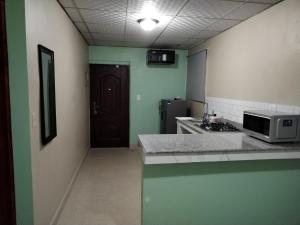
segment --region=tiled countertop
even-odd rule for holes
[[[205,132],[201,134],[165,134],[143,135],[139,135],[139,144],[143,150],[143,159],[145,164],[185,163],[194,162],[228,161],[254,160],[273,159],[292,159],[300,158],[300,143],[282,143],[270,144],[248,136],[241,132],[237,133],[213,133]]]

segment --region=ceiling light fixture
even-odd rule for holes
[[[159,22],[159,20],[151,18],[140,18],[142,19],[138,19],[137,21],[145,31],[150,31],[154,29],[155,27]]]

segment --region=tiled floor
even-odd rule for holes
[[[94,149],[90,151],[81,169],[58,221],[58,225],[140,225],[141,195],[141,162],[138,150],[133,150],[126,148],[112,148],[110,149]]]

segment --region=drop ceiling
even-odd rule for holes
[[[113,46],[140,47],[165,48],[173,48],[188,49],[198,45],[206,40],[255,15],[277,3],[280,0],[247,0],[243,1],[225,0],[129,0],[58,0],[59,2],[83,36],[90,45]],[[160,21],[155,29],[151,31],[144,31],[136,21],[143,17],[142,11],[148,4],[156,9],[156,16]]]

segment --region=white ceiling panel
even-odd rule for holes
[[[218,20],[218,21],[212,24],[205,29],[209,30],[218,31],[223,31],[235,25],[236,25],[242,21],[239,20]]]
[[[201,31],[197,34],[194,36],[194,38],[207,39],[212,37],[215,36],[220,33],[219,31],[211,30],[203,30]]]
[[[83,32],[81,33],[86,40],[93,40],[93,39],[90,33],[88,32]]]
[[[171,39],[159,38],[153,45],[154,47],[159,48],[180,48],[182,44],[183,45],[191,45],[191,43],[186,43],[187,39],[175,38]]]
[[[150,48],[152,43],[153,42],[124,42],[127,44],[124,46],[128,47],[126,46],[131,47],[138,47],[143,48],[141,47],[146,48],[144,47]]]
[[[182,44],[176,48],[181,49],[182,49],[186,50],[191,48],[195,45],[193,45]]]
[[[271,6],[267,4],[245,3],[244,5],[237,9],[232,11],[232,12],[224,17],[225,19],[229,19],[244,20],[250,17],[255,15],[269,7]]]
[[[95,45],[95,42],[94,41],[90,39],[86,39],[86,40],[89,46],[90,45]]]
[[[140,47],[149,47],[149,46],[169,48],[188,48],[199,44],[206,39],[210,38],[271,6],[280,0],[58,0],[75,25],[79,30],[90,45],[95,44],[100,45],[117,46]],[[151,31],[144,31],[136,21],[147,16],[160,20],[155,29]]]
[[[91,10],[80,9],[80,12],[85,22],[90,23],[96,23],[104,25],[105,24],[112,25],[110,26],[120,25],[124,26],[125,22],[126,14],[125,12],[111,12],[107,11]]]
[[[73,0],[59,0],[59,1],[62,5],[64,7],[75,7],[75,6],[73,2]]]
[[[125,12],[127,8],[127,0],[74,0],[78,8],[85,9],[98,9],[104,11],[120,11]]]
[[[88,32],[89,30],[87,28],[86,24],[82,22],[75,22],[75,26],[83,33],[84,32]]]
[[[90,32],[104,33],[115,34],[124,35],[124,26],[123,24],[119,24],[111,25],[109,23],[107,24],[91,23],[87,23],[88,29],[89,27]]]
[[[181,7],[182,7],[185,1],[181,0],[128,0],[128,12],[143,13],[148,13],[147,11],[149,10],[149,6],[151,7],[150,10],[152,11],[151,8],[155,8],[154,9],[152,13],[160,15],[176,15]]]
[[[78,9],[74,8],[67,8],[65,9],[68,15],[69,15],[73,22],[82,22],[82,19],[79,13]]]
[[[206,39],[198,38],[197,39],[195,38],[191,39],[186,39],[184,43],[188,45],[197,45],[203,43],[205,40],[206,42]]]
[[[283,0],[246,0],[246,2],[250,2],[261,3],[265,3],[274,4]]]
[[[217,21],[216,19],[210,19],[202,18],[196,17],[198,18],[184,17],[176,17],[170,24],[166,30],[165,32],[167,33],[171,33],[173,32],[176,36],[176,33],[180,34],[181,33],[186,33],[191,35],[192,36],[196,34],[201,30],[203,30],[211,24]]]
[[[163,44],[157,43],[159,44],[155,44],[151,46],[151,48],[164,49],[179,49],[181,45],[179,44],[180,45],[168,44],[170,43]]]
[[[94,40],[111,41],[121,42],[125,41],[124,36],[122,35],[111,34],[95,33],[91,33],[92,36]]]
[[[195,36],[195,32],[191,33],[192,32],[180,32],[179,34],[177,30],[175,30],[168,29],[162,33],[160,37],[164,39],[173,39],[175,36],[175,38],[184,39],[193,38]]]
[[[126,47],[150,47],[150,44],[149,44],[142,42],[123,42],[111,41],[107,41],[97,40],[93,43],[95,43],[95,45],[104,46],[109,46]]]
[[[229,1],[213,0],[190,0],[185,6],[181,12],[180,12],[179,16],[197,17],[216,18],[222,18],[231,11],[239,7],[244,3],[240,2]]]
[[[176,45],[181,43],[185,43],[186,39],[176,38],[170,39],[166,39],[161,37],[154,43],[157,44],[165,44],[167,43],[172,44],[176,44]]]
[[[147,35],[143,34],[145,35],[125,35],[125,41],[128,42],[137,42],[150,43],[150,44],[155,40],[157,36],[155,35],[150,35],[152,34]]]
[[[96,40],[94,41],[95,45],[104,46],[125,46],[123,45],[127,42],[108,41],[98,40]]]

